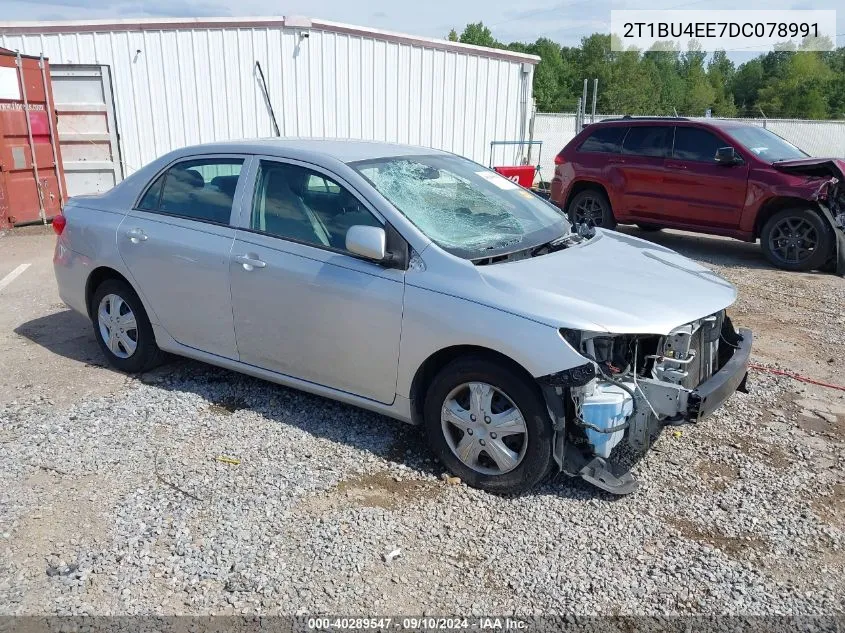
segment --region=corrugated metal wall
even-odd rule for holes
[[[264,28],[208,28],[29,34],[0,34],[0,45],[36,55],[42,52],[54,63],[110,65],[125,175],[171,149],[202,142],[273,135],[273,129],[256,70],[256,60],[262,65],[282,136],[347,137],[391,141],[448,149],[486,164],[490,158],[490,140],[517,140],[527,136],[526,105],[531,103],[531,66],[514,59],[493,58],[389,40],[313,28],[306,39],[294,28],[272,27]],[[511,163],[517,149],[497,150],[496,163]]]

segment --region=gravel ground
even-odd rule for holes
[[[736,394],[721,411],[698,425],[666,430],[633,472],[643,485],[636,494],[617,499],[576,480],[557,478],[529,496],[501,498],[445,481],[416,429],[373,414],[198,363],[179,361],[127,382],[115,391],[71,401],[27,395],[0,408],[0,614],[274,614],[278,613],[535,614],[842,614],[845,610],[845,394],[755,372],[751,394]],[[765,331],[754,360],[833,381],[842,370],[845,283],[835,277],[787,275],[739,258],[698,251],[690,252],[741,285],[742,298],[734,310],[735,320]]]

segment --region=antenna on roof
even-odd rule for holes
[[[679,115],[677,110],[674,106],[673,109],[673,110],[675,118],[679,118]]]

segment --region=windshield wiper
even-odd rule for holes
[[[583,242],[586,238],[576,233],[569,233],[555,239],[535,247],[531,251],[531,256],[534,257],[543,255],[562,250],[576,244]]]

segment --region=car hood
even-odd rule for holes
[[[833,158],[807,158],[801,159],[779,161],[771,164],[775,169],[787,173],[812,177],[833,177],[841,179],[845,176],[845,160]]]
[[[735,301],[736,293],[734,286],[711,271],[667,248],[624,234],[599,229],[591,240],[550,254],[512,262],[477,267],[485,297],[501,308],[556,327],[616,333],[667,334],[676,327],[724,309]]]

